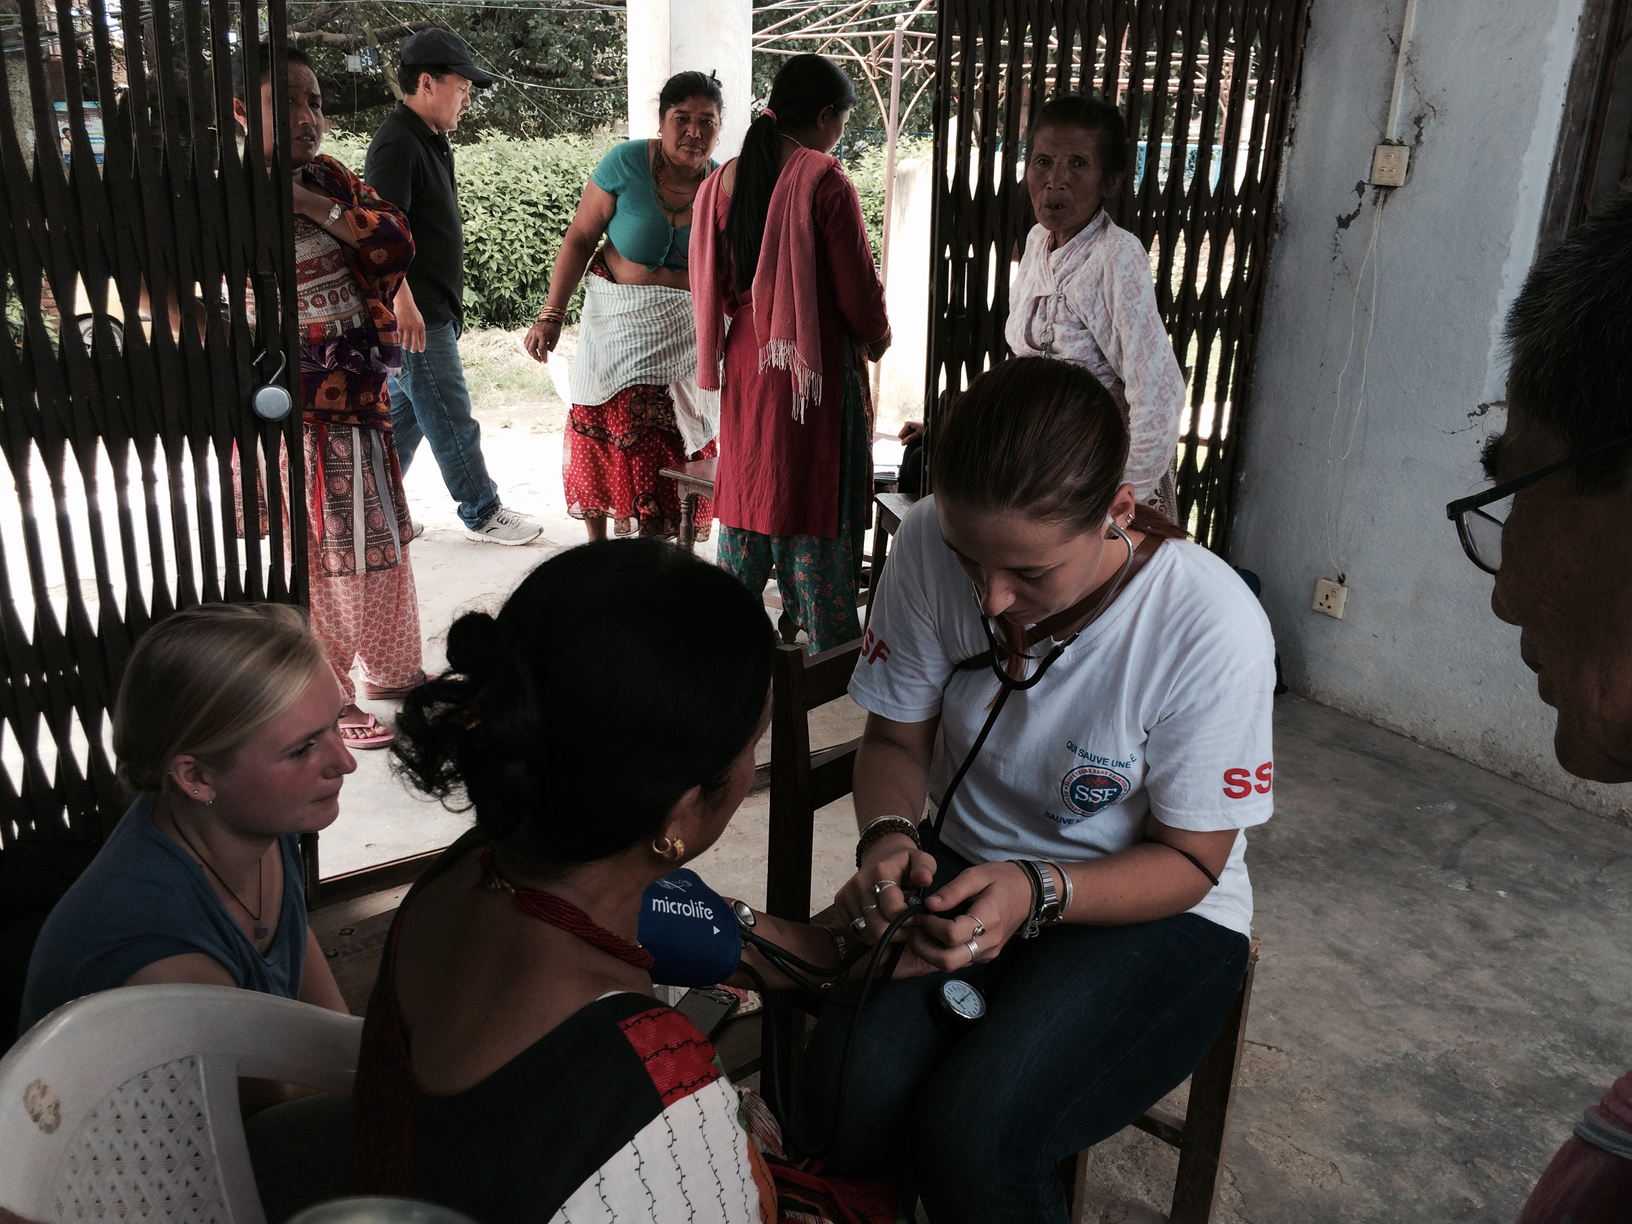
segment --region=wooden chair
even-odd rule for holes
[[[891,537],[897,533],[902,519],[918,499],[910,495],[897,492],[884,492],[875,495],[874,535],[870,566],[872,590],[876,591],[886,565]],[[863,629],[869,628],[873,601],[869,597]]]
[[[1157,1106],[1133,1122],[1133,1126],[1178,1149],[1180,1157],[1168,1218],[1170,1224],[1208,1224],[1217,1199],[1223,1170],[1222,1155],[1227,1140],[1236,1096],[1236,1086],[1260,941],[1252,938],[1245,977],[1217,1038],[1191,1075],[1188,1106],[1183,1120]],[[1092,1148],[1077,1154],[1072,1185],[1073,1220],[1085,1196]]]
[[[773,670],[771,780],[766,910],[780,917],[800,922],[810,919],[814,812],[851,792],[859,738],[812,752],[808,717],[812,710],[844,696],[864,643],[858,641],[809,657],[801,647],[780,646]],[[1132,1124],[1179,1149],[1180,1159],[1169,1219],[1171,1224],[1207,1224],[1216,1202],[1222,1171],[1222,1153],[1228,1136],[1259,944],[1253,939],[1245,978],[1217,1039],[1190,1076],[1189,1104],[1182,1120],[1157,1107]],[[776,1025],[777,1049],[791,1052],[802,1022],[791,997],[767,1001],[766,1025]],[[1071,1196],[1074,1208],[1082,1203],[1089,1151],[1077,1156]],[[794,1067],[791,1057],[781,1069],[789,1084]]]

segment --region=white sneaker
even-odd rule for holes
[[[501,506],[489,519],[478,528],[466,528],[464,534],[467,539],[510,546],[525,545],[537,538],[542,532],[542,525],[526,518],[512,510]]]

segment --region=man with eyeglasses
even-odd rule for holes
[[[1470,561],[1496,576],[1491,606],[1499,619],[1521,627],[1520,656],[1537,673],[1540,698],[1558,711],[1554,750],[1565,770],[1601,782],[1632,782],[1632,194],[1604,206],[1533,267],[1508,319],[1506,333],[1511,355],[1506,429],[1487,444],[1482,461],[1496,487],[1447,505]],[[1517,1224],[1623,1224],[1632,1218],[1632,1078],[1630,1071],[1576,1124],[1575,1133],[1545,1169]]]

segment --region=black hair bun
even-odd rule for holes
[[[460,617],[449,629],[446,651],[450,671],[463,675],[480,684],[502,672],[506,666],[508,653],[502,629],[497,620],[486,612],[473,612]]]

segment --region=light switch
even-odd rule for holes
[[[1404,185],[1408,166],[1410,150],[1408,146],[1383,143],[1375,147],[1369,182],[1375,186],[1397,188]]]

